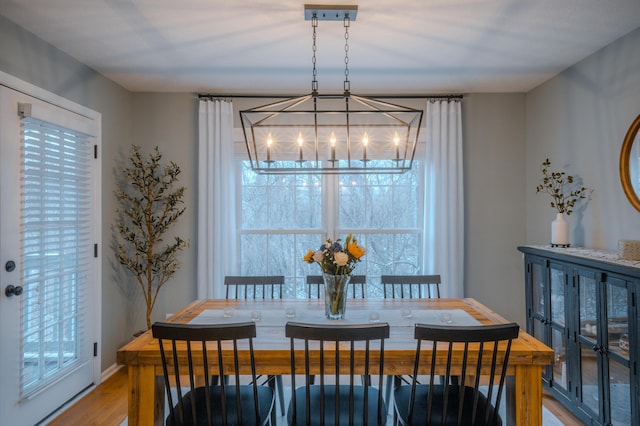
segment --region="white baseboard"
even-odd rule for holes
[[[118,371],[122,368],[124,368],[124,366],[115,363],[105,369],[101,374],[100,381],[101,383],[107,379]]]

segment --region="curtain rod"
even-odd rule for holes
[[[460,94],[438,95],[419,94],[421,95],[359,95],[365,97],[383,99],[446,99],[450,100],[455,99],[463,99],[464,95]],[[259,95],[237,94],[198,94],[198,98],[203,99],[235,98],[274,98],[283,99],[295,97],[304,95]]]

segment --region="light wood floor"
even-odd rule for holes
[[[126,367],[119,370],[92,391],[53,420],[47,424],[53,426],[119,426],[127,416],[127,371]],[[551,396],[545,393],[543,397],[543,405],[567,426],[584,425]]]
[[[99,385],[91,392],[70,407],[48,424],[50,426],[78,426],[82,425],[93,426],[118,426],[123,422],[127,415],[127,367],[120,369],[114,374]]]

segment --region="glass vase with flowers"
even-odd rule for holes
[[[359,245],[356,238],[349,234],[343,244],[340,238],[333,242],[330,238],[317,250],[309,250],[304,257],[304,261],[308,263],[317,263],[322,270],[325,287],[325,316],[330,319],[342,319],[345,313],[347,289],[352,272],[358,262],[360,262],[366,252],[365,248]]]

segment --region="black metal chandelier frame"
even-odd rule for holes
[[[283,100],[241,111],[240,116],[248,154],[252,169],[261,174],[291,174],[320,173],[325,174],[402,173],[411,169],[417,146],[423,111],[378,99],[352,94],[350,90],[348,44],[350,22],[357,16],[357,6],[329,6],[305,5],[305,19],[312,21],[313,35],[313,69],[312,90],[310,94]],[[342,20],[345,28],[345,80],[342,94],[319,94],[316,65],[316,30],[319,20]]]

